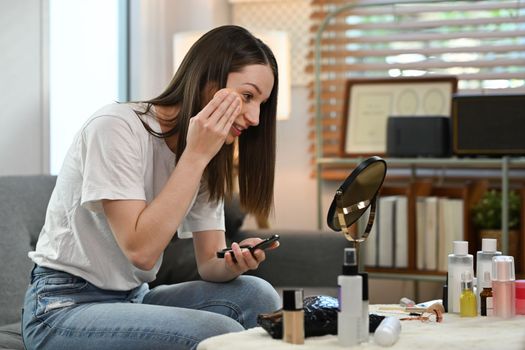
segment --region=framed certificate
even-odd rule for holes
[[[439,76],[434,77],[420,77],[373,79],[352,79],[347,81],[343,114],[342,141],[341,156],[386,155],[386,142],[387,120],[389,116],[451,116],[452,96],[457,90],[457,78],[453,76]]]

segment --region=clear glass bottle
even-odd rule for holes
[[[461,286],[462,290],[460,298],[460,317],[476,317],[477,315],[476,296],[473,290],[473,279],[471,271],[467,270],[461,274]]]
[[[493,316],[493,296],[491,279],[491,275],[489,271],[485,271],[482,282],[483,288],[480,294],[480,316]],[[478,279],[479,281],[479,276]]]
[[[471,271],[471,276],[474,274],[473,269],[473,256],[468,253],[468,241],[453,241],[453,253],[448,255],[448,296],[447,300],[448,304],[448,313],[460,313],[461,273],[465,271]]]

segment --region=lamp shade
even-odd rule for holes
[[[277,109],[277,120],[285,120],[290,117],[291,107],[291,90],[290,43],[288,34],[283,31],[263,31],[261,32],[254,32],[254,35],[259,38],[268,45],[274,54],[278,65],[279,73],[279,87]],[[173,41],[173,51],[174,73],[178,69],[184,57],[191,47],[205,32],[199,31],[188,31],[186,32],[178,32],[174,34]]]

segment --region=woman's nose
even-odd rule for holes
[[[257,126],[259,123],[260,109],[258,108],[253,108],[245,112],[244,116],[246,120],[250,126]]]

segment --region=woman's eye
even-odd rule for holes
[[[243,97],[246,102],[248,102],[254,97],[250,94],[243,94]]]

